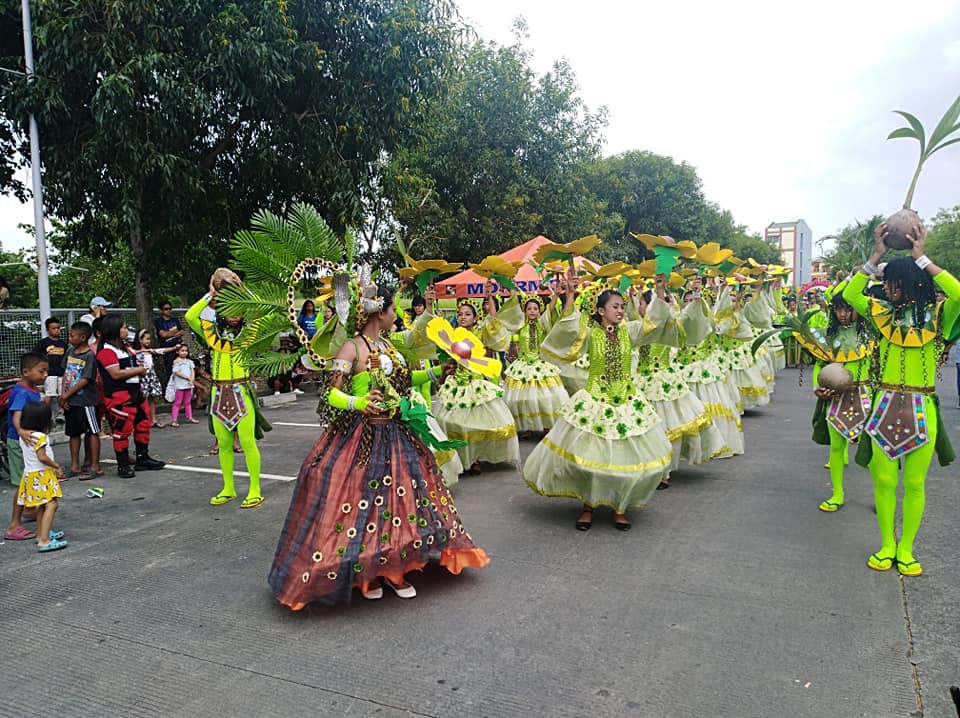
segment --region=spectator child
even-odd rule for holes
[[[20,380],[11,390],[8,401],[8,425],[6,441],[11,484],[19,487],[24,468],[24,461],[20,438],[25,437],[29,440],[30,434],[21,427],[20,421],[23,407],[30,402],[42,400],[37,387],[43,385],[47,375],[48,364],[45,356],[34,353],[27,353],[20,358]],[[15,493],[11,519],[3,540],[24,540],[34,538],[35,534],[21,525],[23,506],[18,501]]]
[[[171,427],[179,427],[178,420],[181,407],[184,409],[188,422],[195,424],[199,422],[193,418],[191,404],[193,388],[195,384],[195,364],[189,357],[189,350],[187,346],[182,344],[177,347],[177,355],[173,362],[171,379],[174,383],[175,393],[175,398],[172,409],[172,416]]]
[[[63,540],[63,532],[52,530],[53,521],[58,505],[58,500],[62,495],[59,479],[62,475],[62,469],[55,461],[48,437],[51,427],[52,409],[42,401],[31,401],[24,405],[21,411],[20,422],[22,433],[19,439],[23,458],[24,467],[15,502],[20,506],[37,510],[37,548],[39,552],[55,551],[67,547],[67,541]]]
[[[66,414],[65,434],[69,437],[71,460],[68,478],[76,476],[82,481],[101,476],[103,472],[100,463],[100,425],[96,407],[98,396],[96,381],[97,366],[95,356],[89,345],[90,325],[79,321],[69,328],[69,347],[67,354],[60,405]],[[87,469],[83,469],[80,462],[81,440],[86,448]]]
[[[138,332],[135,348],[138,349],[137,356],[138,363],[146,369],[141,381],[141,390],[150,407],[150,413],[153,418],[152,427],[161,428],[166,424],[157,421],[156,406],[157,398],[163,396],[164,392],[154,366],[154,355],[163,355],[171,353],[178,349],[180,345],[166,346],[155,349],[151,348],[152,338],[149,329],[143,329]]]
[[[33,351],[38,354],[46,356],[48,363],[48,375],[44,383],[43,394],[43,401],[52,407],[54,417],[56,416],[57,398],[60,397],[65,357],[68,346],[67,342],[61,339],[61,322],[56,318],[50,317],[45,320],[47,336],[39,341]]]

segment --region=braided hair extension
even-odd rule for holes
[[[889,261],[884,270],[884,285],[889,284],[900,289],[900,301],[894,305],[894,317],[899,321],[903,320],[908,305],[913,305],[913,324],[915,328],[922,328],[925,323],[928,308],[932,311],[936,304],[936,297],[934,284],[930,275],[918,267],[911,257],[900,257]]]

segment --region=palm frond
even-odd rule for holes
[[[332,262],[339,263],[344,260],[344,247],[342,242],[315,208],[306,204],[296,204],[290,214],[290,221],[299,234],[291,248],[303,259],[308,257],[325,259]]]
[[[287,305],[286,296],[284,289],[270,291],[269,288],[262,288],[255,294],[246,287],[240,287],[227,285],[217,294],[217,312],[223,316],[241,316],[250,322],[279,312],[286,320]]]
[[[249,283],[266,282],[273,284],[285,283],[285,279],[291,275],[293,267],[284,262],[283,257],[275,252],[274,242],[264,238],[263,233],[246,230],[240,230],[234,236],[230,243],[230,247],[233,257],[232,267],[243,273],[245,282]]]
[[[291,270],[302,257],[292,249],[296,242],[296,238],[299,231],[293,223],[286,217],[279,216],[263,209],[251,217],[251,227],[254,233],[258,233],[261,240],[271,244],[271,249],[279,260],[283,262]]]
[[[245,353],[251,356],[266,352],[278,345],[282,334],[288,334],[291,329],[291,325],[284,315],[276,313],[253,322],[249,332],[240,337],[239,344]]]
[[[271,351],[253,355],[249,355],[244,358],[244,365],[253,375],[262,376],[273,376],[287,372],[291,370],[299,357],[295,354]]]

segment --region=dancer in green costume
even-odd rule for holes
[[[234,480],[234,459],[233,442],[235,433],[243,450],[250,479],[248,492],[240,508],[254,508],[263,502],[260,485],[261,458],[256,441],[256,398],[250,387],[251,380],[248,371],[239,360],[238,338],[243,326],[243,319],[238,317],[218,317],[214,307],[217,294],[223,283],[240,285],[240,278],[229,269],[222,268],[213,273],[210,281],[209,292],[189,309],[185,318],[191,329],[205,341],[210,350],[213,382],[210,402],[213,426],[218,446],[219,461],[223,477],[223,487],[210,501],[211,505],[221,505],[235,499],[237,495]]]
[[[948,464],[954,456],[938,413],[939,402],[934,392],[937,366],[944,347],[944,335],[950,336],[960,311],[960,282],[929,259],[924,252],[926,229],[919,220],[907,237],[912,243],[912,258],[898,258],[888,263],[884,272],[884,288],[888,301],[873,299],[863,294],[870,275],[877,272],[877,264],[887,250],[884,240],[887,225],[881,224],[876,231],[874,255],[850,281],[842,296],[861,315],[867,317],[878,337],[879,383],[876,387],[872,413],[865,430],[873,441],[861,441],[856,462],[869,468],[874,481],[876,509],[881,538],[881,548],[868,558],[868,567],[880,571],[890,570],[895,563],[902,576],[919,576],[923,570],[913,553],[914,541],[921,524],[925,501],[925,477],[935,449],[942,466]],[[894,527],[899,466],[902,462],[904,491],[902,531],[897,544]],[[948,297],[940,306],[936,305],[934,283]]]
[[[848,460],[848,446],[858,440],[869,415],[872,399],[869,383],[870,358],[875,346],[872,336],[868,335],[864,320],[841,295],[845,282],[836,288],[830,302],[830,320],[825,332],[821,327],[809,328],[807,333],[799,332],[793,335],[796,341],[813,355],[815,362],[813,373],[814,392],[818,398],[813,420],[813,438],[816,443],[830,446],[828,467],[831,472],[832,495],[818,505],[821,511],[831,513],[840,509],[844,503],[844,470]],[[854,383],[847,391],[839,393],[829,389],[817,386],[819,372],[827,363],[840,363],[851,373]]]

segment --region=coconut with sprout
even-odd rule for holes
[[[917,140],[920,145],[920,156],[902,209],[886,219],[887,230],[883,237],[884,243],[891,249],[908,249],[912,247],[912,243],[906,236],[920,220],[919,216],[911,207],[913,196],[920,173],[927,159],[940,149],[960,141],[960,137],[949,138],[960,129],[960,97],[958,97],[946,111],[928,140],[923,126],[915,116],[904,111],[894,111],[907,120],[909,126],[899,128],[890,133],[887,139],[910,138]]]

